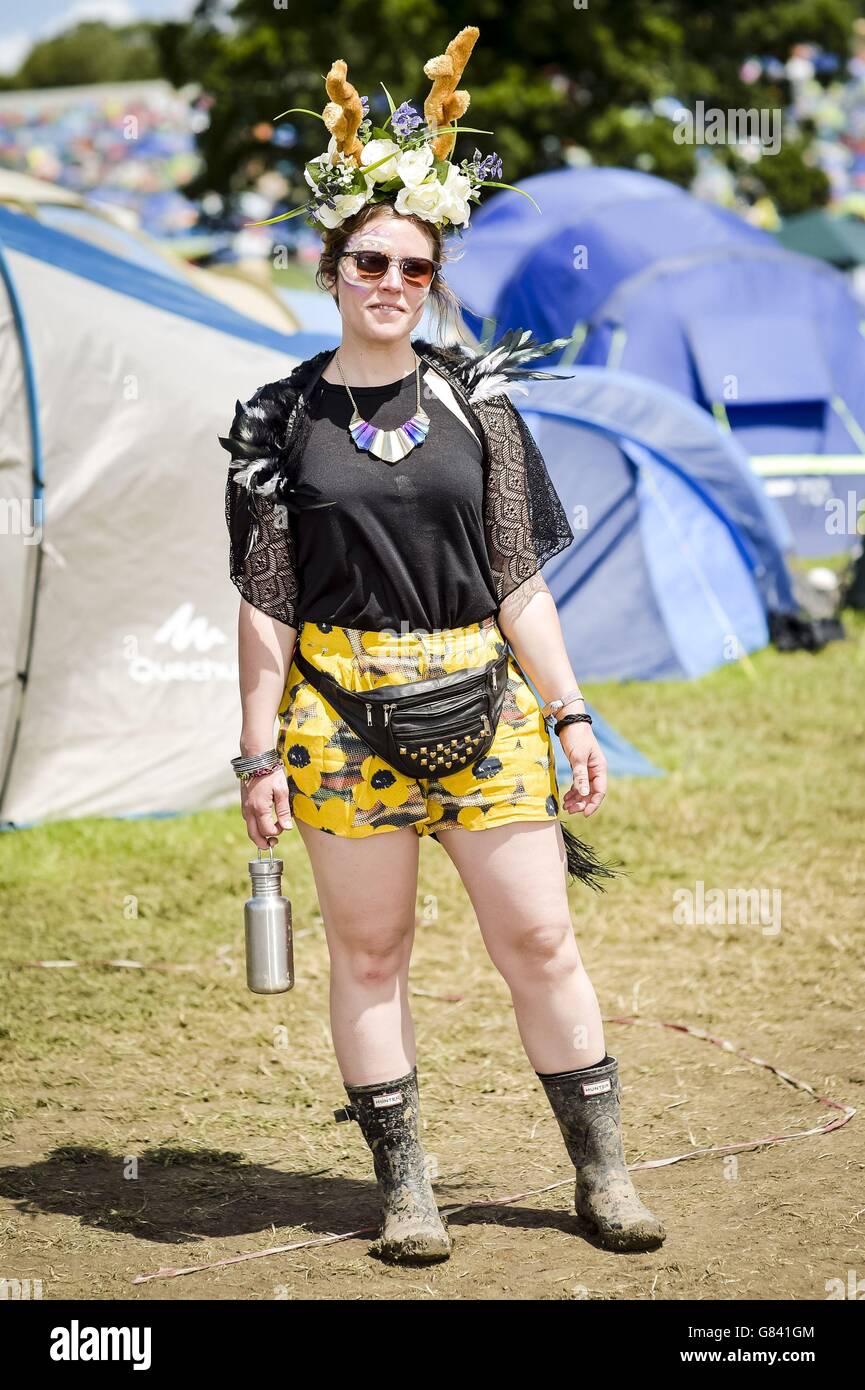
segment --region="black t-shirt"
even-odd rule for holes
[[[319,380],[309,402],[312,426],[297,478],[312,485],[331,507],[306,509],[294,518],[299,586],[298,619],[376,631],[434,630],[468,625],[495,613],[498,606],[487,551],[483,519],[484,484],[481,446],[470,429],[424,382],[428,364],[420,364],[421,405],[431,420],[426,439],[393,465],[358,449],[347,428],[354,410],[345,386]],[[414,415],[418,396],[414,371],[400,381],[376,387],[351,387],[362,417],[382,429],[396,428]]]

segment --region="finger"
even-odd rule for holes
[[[267,840],[271,838],[277,840],[281,831],[272,813],[268,811],[260,813],[256,816],[256,827],[259,833]]]
[[[572,785],[568,790],[568,794],[573,797],[588,795],[590,790],[589,782],[587,777],[581,775],[578,768],[574,768],[572,775]]]
[[[266,841],[268,837],[278,839],[281,829],[277,826],[273,813],[272,801],[273,795],[272,791],[261,788],[252,793],[244,809],[244,813],[250,835],[256,834]]]
[[[251,821],[247,823],[247,832],[250,839],[259,849],[266,850],[270,847],[267,839],[261,836],[254,821]]]
[[[607,778],[607,766],[605,761],[599,759],[591,762],[592,793],[600,793],[602,797],[606,793],[608,785]]]
[[[274,793],[274,808],[277,821],[281,828],[289,830],[292,826],[292,816],[288,791],[286,786],[279,786]]]
[[[581,800],[588,797],[591,789],[588,770],[586,765],[578,762],[573,766],[573,788],[577,798]]]

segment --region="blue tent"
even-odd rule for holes
[[[859,323],[862,313],[841,273],[819,261],[781,249],[774,237],[664,181],[631,170],[557,170],[521,184],[544,209],[541,217],[526,199],[502,192],[477,211],[462,260],[448,267],[448,278],[467,306],[463,316],[476,334],[496,338],[509,328],[529,328],[539,340],[573,337],[558,361],[625,369],[663,384],[689,397],[736,435],[787,518],[796,550],[803,555],[828,555],[856,544],[858,509],[865,509],[865,345]]]
[[[574,333],[606,299],[618,283],[654,262],[705,248],[732,245],[777,245],[774,238],[726,210],[699,200],[670,182],[636,171],[604,168],[570,169],[557,170],[526,179],[520,185],[542,208],[541,216],[528,200],[506,190],[490,198],[474,213],[460,260],[447,263],[447,279],[465,304],[464,319],[478,337],[495,324],[495,336],[512,327],[530,327],[540,342]],[[454,251],[461,243],[452,239],[447,248]]]
[[[777,249],[738,247],[660,262],[623,282],[591,317],[578,359],[581,363],[617,365],[685,392],[735,434],[751,457],[751,468],[773,481],[768,486],[784,508],[800,555],[822,555],[850,547],[857,539],[855,529],[839,530],[837,501],[855,493],[850,517],[865,494],[865,341],[860,330],[861,311],[840,271],[807,257]]]
[[[547,565],[543,575],[557,603],[569,652],[582,679],[695,677],[767,644],[769,614],[798,611],[783,553],[791,539],[783,517],[767,497],[736,440],[718,429],[713,419],[682,396],[628,373],[579,367],[550,380],[532,382],[519,408],[543,453],[575,533],[574,543]]]

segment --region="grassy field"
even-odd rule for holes
[[[571,1168],[539,1084],[521,1049],[506,988],[485,954],[466,893],[441,848],[423,840],[411,982],[426,1145],[441,1207],[455,1206],[453,1258],[426,1271],[388,1268],[367,1256],[367,1235],[169,1279],[133,1284],[136,1276],[375,1225],[376,1203],[369,1154],[355,1125],[335,1124],[331,1110],[345,1100],[328,1033],[328,958],[309,866],[297,831],[281,837],[285,889],[293,903],[297,986],[270,1000],[249,994],[244,979],[242,910],[252,849],[237,809],[173,819],[132,822],[86,819],[0,836],[3,1077],[0,1276],[43,1280],[44,1298],[666,1299],[826,1298],[826,1280],[865,1276],[862,1114],[836,1132],[634,1172],[639,1192],[667,1224],[668,1242],[653,1254],[611,1255],[574,1233]],[[607,1045],[621,1065],[626,1153],[631,1164],[825,1124],[839,1113],[765,1070],[692,1036],[651,1025],[660,1020],[702,1027],[811,1084],[819,1094],[860,1108],[865,1100],[862,919],[865,800],[865,621],[847,613],[848,640],[815,655],[766,651],[697,682],[588,686],[593,704],[669,775],[662,779],[616,780],[598,817],[570,825],[629,870],[604,896],[571,888],[575,932],[607,1020]],[[774,930],[750,919],[689,926],[676,919],[674,893],[702,882],[707,890],[761,890],[779,907]],[[41,968],[28,961],[77,959],[78,968]],[[508,1204],[470,1205],[556,1185]],[[142,962],[145,970],[98,964],[118,957]]]

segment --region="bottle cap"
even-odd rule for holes
[[[273,858],[273,846],[268,844],[269,858],[265,860],[261,859],[261,849],[258,850],[258,858],[254,861],[249,861],[248,865],[250,873],[253,878],[262,877],[282,872],[284,867],[284,860]]]

